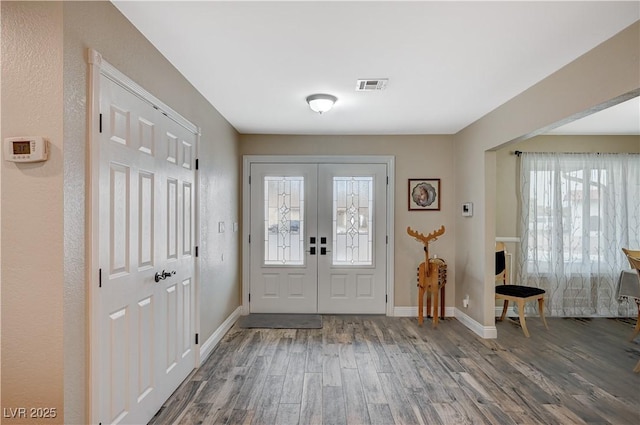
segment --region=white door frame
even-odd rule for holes
[[[354,156],[330,155],[326,156],[284,155],[244,155],[243,160],[243,224],[242,247],[242,315],[249,315],[250,263],[250,249],[249,240],[251,207],[250,202],[250,191],[249,180],[252,163],[319,163],[386,164],[388,173],[386,218],[387,222],[386,230],[388,239],[386,254],[387,267],[386,276],[386,288],[387,292],[386,315],[393,316],[394,312],[394,214],[395,184],[395,157],[390,155],[372,155]]]
[[[99,113],[100,109],[100,77],[105,76],[160,110],[169,118],[196,135],[195,156],[197,158],[201,133],[200,128],[186,119],[103,59],[102,55],[89,47],[87,56],[88,66],[88,81],[89,85],[87,106],[88,156],[88,167],[86,181],[86,217],[87,221],[86,260],[86,279],[88,283],[87,304],[87,312],[88,324],[87,328],[89,373],[87,379],[88,418],[90,423],[99,423],[101,419],[97,417],[100,397],[99,372],[99,353],[97,349],[99,335],[99,286],[101,277],[99,271],[99,180],[100,160],[99,153],[100,131]],[[199,260],[195,257],[194,277],[195,317],[194,330],[198,335],[200,331],[199,296]],[[194,174],[194,227],[199,230],[199,173],[196,166]],[[201,363],[200,350],[195,349],[195,368]],[[194,246],[199,246],[200,233],[196,231],[194,237]]]

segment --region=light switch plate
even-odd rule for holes
[[[469,217],[473,216],[473,203],[469,203],[464,203],[462,206],[462,216]]]

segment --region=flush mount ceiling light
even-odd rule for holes
[[[332,108],[334,104],[337,100],[337,97],[327,94],[314,94],[307,97],[306,100],[312,110],[321,114],[328,111]]]

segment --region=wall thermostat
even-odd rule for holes
[[[28,136],[26,137],[15,137],[5,138],[4,143],[4,150],[5,160],[13,162],[36,162],[47,161],[49,154],[49,143],[47,139],[39,136]]]

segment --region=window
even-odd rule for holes
[[[586,315],[618,316],[627,309],[616,301],[615,290],[619,273],[628,266],[620,248],[640,246],[640,154],[567,154],[529,153],[522,154],[520,175],[522,215],[520,222],[521,244],[519,264],[519,280],[524,285],[544,287],[551,295],[548,304],[551,315],[565,316]]]
[[[529,178],[531,182],[529,197],[529,244],[532,248],[529,252],[529,264],[535,262],[540,265],[551,260],[552,239],[558,235],[551,230],[557,227],[562,229],[563,262],[585,265],[595,261],[607,261],[606,255],[609,251],[599,249],[598,243],[604,236],[604,229],[602,220],[604,203],[614,195],[607,169],[591,168],[568,171],[531,170]]]

